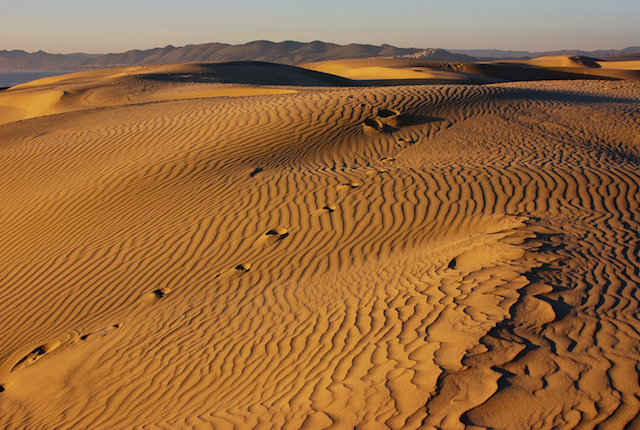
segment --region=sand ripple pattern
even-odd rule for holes
[[[8,429],[97,428],[334,429],[591,428],[640,428],[640,327],[638,303],[640,223],[640,87],[632,83],[578,81],[466,86],[298,89],[298,93],[237,98],[172,101],[73,112],[0,125],[0,310],[0,426]]]

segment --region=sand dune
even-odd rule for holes
[[[636,71],[640,70],[640,60],[636,60],[634,61],[605,61],[607,62],[599,61],[598,63],[602,67],[610,69],[632,70]]]
[[[515,60],[507,61],[513,63],[534,65],[542,67],[573,67],[596,68],[601,68],[600,62],[596,59],[588,57],[578,56],[543,56],[545,57],[540,57],[529,60]],[[606,64],[606,61],[601,63]]]
[[[0,94],[0,104],[29,112],[0,126],[0,301],[3,315],[0,333],[0,427],[9,429],[114,428],[293,429],[640,428],[640,347],[638,309],[640,86],[635,82],[594,80],[503,83],[488,85],[415,85],[376,87],[332,87],[313,74],[291,85],[203,82],[154,69],[137,77],[129,71],[89,72],[16,87]],[[238,91],[237,97],[201,97],[204,91]],[[265,74],[240,67],[230,73]]]
[[[593,58],[578,56],[549,56],[547,57],[541,57],[529,60],[514,60],[503,62],[497,62],[492,64],[503,64],[508,63],[535,67],[546,71],[566,74],[571,75],[598,78],[621,79],[625,80],[640,81],[640,61],[604,61]]]
[[[507,63],[529,65],[547,68],[572,68],[595,69],[628,70],[640,71],[640,61],[606,61],[588,57],[576,56],[547,56],[545,57],[540,57],[529,60],[508,60],[495,63]]]
[[[471,74],[449,69],[443,70],[441,66],[449,63],[426,60],[396,59],[383,59],[374,58],[370,59],[355,59],[326,61],[303,64],[299,66],[309,70],[331,74],[373,85],[432,84],[457,83],[486,83],[497,82],[497,80],[478,74]]]
[[[0,124],[47,115],[99,107],[117,106],[161,101],[219,97],[241,97],[255,95],[280,94],[295,92],[290,86],[337,86],[358,84],[340,77],[289,66],[257,62],[235,62],[231,63],[192,63],[172,65],[155,65],[98,70],[49,77],[15,86],[0,93]]]
[[[450,62],[406,59],[368,59],[338,60],[304,64],[300,66],[308,69],[336,75],[371,85],[401,85],[459,83],[478,84],[517,81],[584,79],[606,79],[640,81],[640,67],[637,61],[602,61],[586,57],[570,56],[551,56],[527,60],[512,60],[488,62]]]

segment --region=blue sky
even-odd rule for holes
[[[305,42],[317,40],[342,44],[352,43],[387,44],[403,47],[462,49],[488,48],[537,51],[561,49],[617,49],[640,44],[640,0],[554,0],[487,0],[483,1],[457,0],[371,0],[367,1],[329,0],[309,2],[282,0],[263,1],[251,0],[219,1],[189,0],[108,0],[0,0],[0,49],[42,50],[54,53],[86,52],[105,53],[172,45],[176,46],[214,42],[237,44],[257,40],[293,40]]]

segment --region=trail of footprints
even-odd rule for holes
[[[376,116],[372,119],[364,119],[363,127],[366,134],[376,136],[380,133],[392,133],[408,122],[397,109],[379,109]],[[361,176],[359,180],[347,182],[337,186],[335,189],[337,196],[335,200],[330,201],[323,207],[311,212],[310,216],[320,216],[333,213],[337,210],[340,203],[353,191],[363,186],[368,180],[377,175],[388,173],[387,169],[373,168],[368,168]],[[12,373],[32,364],[59,348],[64,343],[60,341],[51,341],[35,348],[14,364],[10,371]],[[253,248],[260,250],[276,244],[289,236],[288,229],[277,227],[266,232],[254,241]],[[249,272],[252,266],[250,263],[242,263],[215,276],[216,279],[229,281]],[[94,332],[80,335],[76,340],[83,342],[93,338],[107,336],[111,331],[121,328],[122,322]],[[149,292],[146,297],[149,300],[154,301],[163,299],[172,292],[171,288],[162,287]],[[400,149],[416,142],[412,139],[398,138],[397,145]],[[263,167],[258,167],[250,172],[249,176],[253,178],[264,171]],[[0,384],[0,394],[13,384],[9,382]],[[386,164],[391,164],[396,160],[392,157],[384,157],[381,161]],[[449,267],[455,267],[455,260],[453,260]]]
[[[362,123],[365,134],[374,137],[379,137],[381,134],[392,133],[398,130],[405,125],[409,125],[410,121],[399,110],[390,108],[383,108],[378,110],[374,118],[367,118]],[[343,183],[335,188],[337,196],[333,199],[327,196],[327,204],[326,205],[311,212],[311,216],[319,216],[335,212],[338,208],[340,203],[347,197],[350,192],[359,188],[366,184],[368,180],[377,175],[382,174],[389,173],[387,169],[381,168],[370,167],[356,180]],[[396,144],[397,148],[402,149],[417,142],[411,138],[404,138],[402,137],[397,139]],[[383,164],[392,165],[395,161],[394,156],[388,156],[380,159]]]
[[[35,348],[14,364],[10,371],[12,373],[32,364],[48,354],[59,348],[63,343],[60,341],[51,341]],[[260,249],[273,245],[289,236],[288,230],[280,227],[269,230],[254,242],[254,247]],[[215,277],[224,280],[230,280],[246,273],[250,270],[252,265],[249,263],[242,263]],[[94,332],[81,335],[76,340],[83,342],[94,338],[107,336],[112,331],[120,328],[122,324],[121,322]],[[152,291],[146,297],[153,301],[162,299],[171,293],[171,289],[167,287],[163,287]],[[0,394],[12,386],[12,382],[0,383]]]
[[[373,137],[379,137],[386,134],[391,134],[398,131],[403,127],[412,124],[407,115],[403,114],[398,109],[384,108],[379,109],[375,117],[366,119],[363,123],[363,128],[366,134]],[[396,153],[415,144],[416,140],[412,137],[398,137],[395,141],[395,151],[391,151]],[[396,160],[393,153],[380,159],[381,163],[388,165],[394,164]]]
[[[499,389],[508,386],[516,371],[515,366],[537,360],[536,351],[553,348],[548,339],[539,334],[547,326],[553,332],[553,324],[563,319],[571,311],[570,306],[558,298],[563,287],[550,282],[544,282],[544,275],[556,270],[554,255],[546,255],[545,250],[556,251],[562,240],[551,234],[537,233],[530,240],[528,252],[537,253],[533,258],[539,266],[524,275],[530,281],[510,311],[511,317],[498,324],[481,339],[478,348],[467,352],[463,358],[463,364],[473,371],[482,368],[488,368],[503,375],[498,382]],[[437,426],[457,421],[447,421],[443,414],[456,408],[463,388],[469,388],[464,379],[464,373],[448,372],[439,378],[435,401],[416,413],[414,421]],[[326,191],[326,203],[309,214],[314,217],[328,215],[337,211],[347,198],[363,190],[375,176],[390,173],[382,168],[368,167],[349,171],[356,179],[352,181],[344,180],[338,185]],[[400,111],[389,109],[381,109],[374,118],[365,120],[362,126],[368,136],[382,137],[395,132],[405,124]],[[251,257],[286,240],[292,234],[284,227],[275,227],[258,236],[251,245],[252,249],[242,257],[252,262]],[[13,365],[10,372],[16,372],[63,349],[67,342],[52,341],[32,349]],[[251,263],[243,262],[219,273],[215,278],[227,282],[247,274],[252,268]],[[460,410],[455,418],[463,422],[478,421],[491,414],[491,409],[480,405],[476,410]],[[79,343],[106,336],[121,327],[120,323],[75,338],[75,342]],[[169,287],[162,287],[145,294],[141,297],[152,303],[159,303],[173,292]],[[464,260],[458,256],[444,262],[445,271],[458,271]],[[415,138],[398,138],[395,147],[401,149],[417,142]],[[391,154],[379,160],[382,164],[389,165],[395,162],[395,157]],[[263,168],[259,167],[248,173],[252,179],[263,172]],[[0,393],[11,387],[8,382],[0,384]],[[530,374],[528,366],[521,374]],[[430,418],[424,417],[427,411]],[[507,172],[505,177],[513,173]]]
[[[51,352],[60,346],[61,342],[59,341],[52,341],[37,347],[32,351],[21,359],[11,368],[10,373],[19,370],[24,367],[34,363],[46,354]]]
[[[311,216],[318,216],[336,211],[340,203],[350,192],[359,188],[369,179],[379,174],[388,173],[386,169],[368,169],[361,177],[360,181],[347,182],[336,187],[338,197],[335,202],[328,203],[323,207],[312,212]],[[363,124],[366,131],[370,124],[375,123],[378,130],[387,132],[395,130],[391,127],[399,127],[403,122],[402,116],[398,110],[392,109],[381,109],[374,120],[366,120]],[[61,341],[52,341],[36,348],[16,363],[11,369],[11,373],[35,362],[43,356],[53,351],[61,345]],[[271,246],[281,241],[289,236],[288,229],[277,227],[266,232],[254,242],[253,247],[259,249]],[[220,274],[215,277],[229,280],[248,272],[251,268],[251,263],[242,263]],[[120,328],[122,324],[120,323],[92,333],[82,335],[78,338],[83,341],[96,337],[107,336],[111,330]],[[157,300],[162,299],[172,292],[169,287],[161,287],[148,294],[148,299]],[[250,172],[250,177],[254,177],[264,169],[259,167]],[[398,146],[414,142],[408,139],[400,138]],[[0,392],[8,388],[8,384],[2,384],[0,388]],[[393,161],[393,158],[388,158],[387,161]]]
[[[122,323],[118,323],[96,331],[75,336],[65,341],[56,340],[45,343],[36,347],[30,352],[17,361],[8,372],[11,374],[25,368],[50,355],[57,350],[58,352],[69,346],[79,344],[94,338],[103,337],[108,335],[113,331],[122,327]],[[0,394],[13,386],[13,381],[7,382],[0,382]],[[150,294],[156,295],[157,290]]]

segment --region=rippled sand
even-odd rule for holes
[[[247,62],[213,77],[211,70],[184,69],[101,72],[29,84],[0,93],[0,103],[7,113],[0,128],[0,387],[0,427],[10,429],[94,428],[313,429],[612,428],[640,428],[640,327],[638,302],[640,222],[640,85],[634,82],[589,80],[504,83],[485,85],[416,85],[348,88],[335,78],[275,68],[268,73]],[[276,80],[280,73],[292,73],[288,86]],[[255,85],[255,76],[269,77]]]

